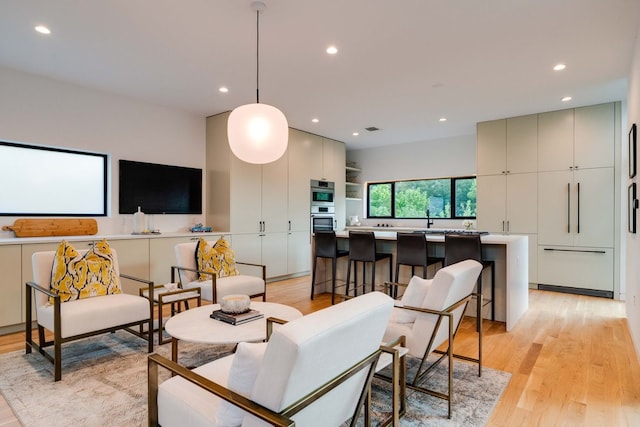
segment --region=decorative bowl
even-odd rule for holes
[[[221,310],[226,313],[234,314],[243,313],[249,310],[250,306],[250,299],[248,295],[236,294],[232,295],[228,295],[223,297],[220,301]]]

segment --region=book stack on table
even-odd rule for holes
[[[232,313],[226,313],[221,310],[217,310],[213,311],[210,317],[217,320],[234,325],[238,325],[262,318],[264,317],[264,314],[254,309],[251,309],[246,312],[234,314]]]

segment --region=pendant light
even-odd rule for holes
[[[229,144],[232,151],[239,159],[249,163],[262,164],[273,162],[280,158],[286,151],[288,142],[288,121],[282,112],[271,105],[259,103],[259,20],[260,12],[267,8],[262,1],[252,1],[251,6],[256,13],[256,103],[243,105],[234,109],[228,118],[227,129]]]

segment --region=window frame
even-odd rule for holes
[[[367,218],[384,219],[397,219],[408,220],[415,219],[420,220],[427,219],[426,212],[424,217],[400,217],[396,216],[395,196],[395,184],[399,182],[428,181],[449,180],[450,188],[450,197],[449,201],[451,208],[450,216],[445,218],[437,217],[440,219],[448,219],[461,220],[470,219],[475,220],[477,216],[477,197],[476,200],[476,216],[460,216],[456,215],[456,208],[457,204],[456,195],[456,184],[458,181],[472,179],[477,181],[477,177],[472,174],[467,176],[445,177],[434,178],[414,179],[387,181],[371,182],[366,183],[367,188],[366,193],[367,197],[366,204],[366,214]],[[379,185],[391,185],[391,203],[390,210],[391,214],[388,216],[372,216],[370,202],[371,188]]]

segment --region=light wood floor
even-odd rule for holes
[[[624,303],[607,299],[531,290],[529,310],[512,331],[507,334],[502,323],[484,321],[484,366],[513,373],[511,381],[497,405],[488,423],[489,426],[640,426],[640,364],[632,344],[626,321]],[[294,306],[305,314],[331,305],[328,294],[317,295],[313,302],[309,298],[309,276],[268,284],[268,300]],[[466,318],[456,340],[456,352],[472,354],[476,346],[475,321]],[[0,335],[0,353],[24,349],[24,334]],[[0,427],[20,425],[4,400],[0,396]]]

